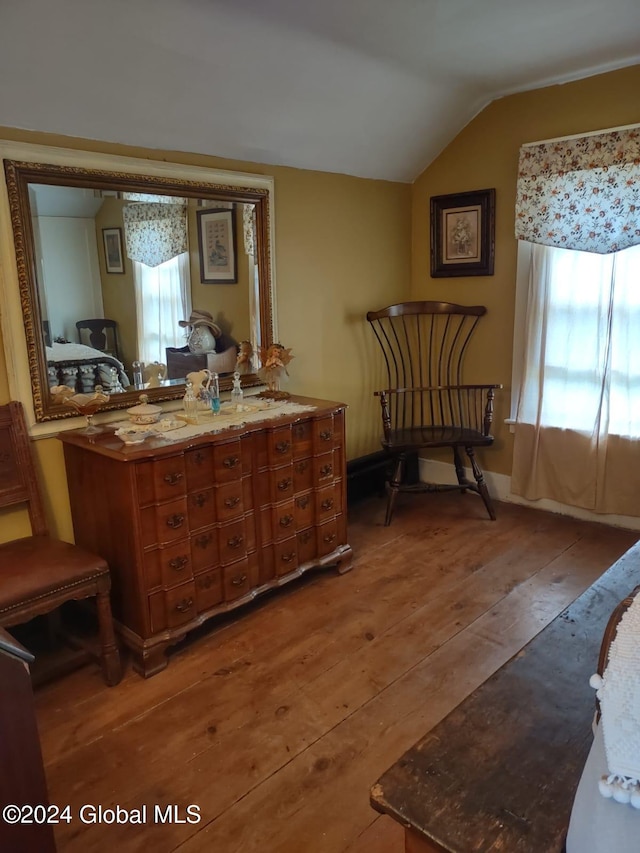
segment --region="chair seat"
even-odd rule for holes
[[[421,426],[404,429],[391,430],[382,441],[382,445],[389,450],[399,451],[403,449],[414,450],[421,448],[448,446],[458,446],[462,447],[473,446],[490,446],[493,441],[493,436],[483,435],[480,431],[472,429],[445,425],[434,425],[430,426]]]
[[[108,565],[103,559],[74,545],[45,536],[33,536],[0,544],[0,621],[3,614],[18,606],[22,607],[29,602],[59,593],[64,590],[69,591],[69,598],[73,597],[70,590],[109,574]]]

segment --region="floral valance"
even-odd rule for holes
[[[151,267],[155,267],[187,251],[186,207],[184,203],[143,203],[124,205],[123,214],[126,249],[128,257]]]
[[[516,204],[516,238],[532,242],[564,248],[604,254],[618,251],[640,243],[640,126],[628,129],[599,133],[587,136],[523,146],[520,151]]]

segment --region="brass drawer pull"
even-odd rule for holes
[[[286,440],[276,443],[275,448],[276,452],[280,454],[286,453],[290,448],[290,441]]]
[[[205,534],[198,536],[195,540],[195,544],[199,547],[204,549],[208,547],[211,543],[213,539],[213,536],[210,532],[209,534]]]
[[[223,461],[223,466],[228,469],[231,469],[237,466],[240,462],[240,458],[236,456],[226,457]]]
[[[284,527],[288,527],[289,526],[293,523],[294,519],[293,515],[288,514],[288,515],[281,517],[279,521],[280,526]]]
[[[293,561],[296,555],[295,552],[289,552],[291,553],[281,555],[281,560],[286,563]]]
[[[321,509],[325,511],[330,509],[333,507],[334,503],[333,499],[331,498],[324,500],[321,504]]]
[[[192,608],[193,604],[193,598],[188,598],[183,600],[175,605],[175,609],[180,612],[183,613],[187,611]]]
[[[304,495],[297,498],[295,502],[297,506],[301,509],[305,509],[308,505],[310,500],[308,495]]]
[[[231,579],[231,584],[235,586],[239,586],[243,585],[246,581],[247,580],[247,576],[248,575],[244,574],[243,575],[237,576]]]
[[[308,461],[304,460],[306,461],[299,462],[296,464],[295,469],[296,473],[301,474],[308,468]]]
[[[243,535],[237,535],[227,540],[227,545],[231,548],[237,548],[241,546],[244,540]]]
[[[179,472],[175,472],[173,473],[169,473],[164,476],[164,480],[167,484],[171,485],[175,485],[179,483],[183,478],[183,474]]]
[[[332,439],[333,435],[332,431],[330,430],[323,430],[325,431],[321,431],[319,435],[320,439],[324,441],[328,441]]]
[[[185,520],[185,516],[178,514],[174,514],[167,519],[166,523],[170,528],[175,529],[181,527]]]
[[[328,464],[323,466],[320,470],[320,475],[324,477],[326,476],[330,476],[332,473],[332,464]]]
[[[277,487],[279,491],[286,491],[291,487],[292,483],[292,478],[288,477],[278,482]]]
[[[207,502],[207,498],[206,494],[202,493],[200,493],[194,498],[194,502],[198,505],[197,506],[201,508]]]
[[[323,540],[328,543],[329,543],[335,540],[337,534],[333,533],[329,533],[331,534],[326,534],[323,536]]]
[[[188,556],[181,556],[170,560],[169,563],[170,568],[176,571],[180,571],[187,565],[188,561]]]
[[[237,506],[240,502],[241,499],[238,495],[233,497],[227,498],[224,501],[224,505],[228,508],[233,508]]]

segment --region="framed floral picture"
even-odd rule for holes
[[[495,220],[495,189],[484,189],[464,193],[435,196],[430,198],[431,228],[431,277],[443,277],[482,275],[487,276],[494,274]]]
[[[122,243],[122,230],[118,227],[104,228],[102,230],[105,258],[106,272],[110,274],[122,274],[125,272],[124,265]]]
[[[224,284],[237,283],[236,240],[235,210],[231,209],[216,209],[206,208],[196,211],[198,230],[198,241],[201,278],[201,283]]]

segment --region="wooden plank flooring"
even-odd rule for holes
[[[60,853],[102,851],[172,853],[403,853],[402,828],[369,807],[369,788],[396,759],[545,626],[638,539],[637,533],[562,517],[514,505],[499,504],[497,522],[490,522],[475,495],[407,495],[389,528],[383,527],[384,501],[375,497],[351,509],[349,530],[355,558],[353,571],[340,577],[333,569],[314,573],[200,632],[176,650],[166,671],[146,681],[128,669],[120,686],[106,689],[95,666],[88,666],[36,691],[36,706],[51,801],[60,806],[70,803],[74,820],[56,828]],[[76,817],[81,804],[150,809],[146,826],[84,824]],[[198,804],[202,818],[199,824],[153,824],[153,804],[186,806]]]

